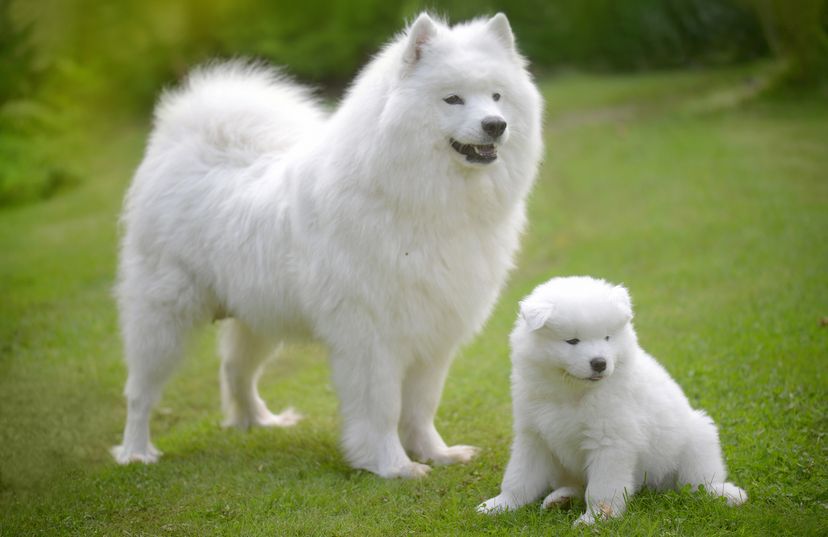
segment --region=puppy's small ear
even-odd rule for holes
[[[408,65],[413,66],[421,57],[423,46],[436,34],[437,30],[436,24],[427,13],[422,12],[410,27],[407,32],[407,42],[405,51],[403,57],[403,61]]]
[[[515,46],[514,36],[507,18],[506,15],[501,12],[495,15],[487,22],[486,27],[489,32],[493,35],[509,50],[514,50]]]
[[[621,285],[616,285],[612,290],[611,295],[611,299],[626,317],[628,321],[632,320],[633,316],[631,298],[627,289]]]
[[[535,302],[528,300],[520,301],[520,314],[530,331],[535,331],[543,327],[549,319],[554,309],[553,304]]]

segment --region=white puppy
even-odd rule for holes
[[[311,338],[329,347],[333,381],[341,403],[344,454],[352,465],[385,476],[421,476],[430,468],[409,458],[444,464],[471,459],[474,447],[446,445],[432,423],[454,351],[483,325],[507,276],[525,219],[525,200],[534,180],[541,151],[541,98],[517,50],[509,24],[503,14],[450,27],[423,14],[370,62],[330,118],[301,89],[268,69],[235,64],[213,66],[193,73],[184,87],[165,95],[157,109],[154,131],[127,196],[117,292],[129,374],[126,386],[128,413],[123,442],[112,451],[119,462],[154,462],[159,456],[149,437],[149,415],[181,354],[182,341],[192,328],[223,316],[221,384],[227,424],[240,427],[290,425],[298,419],[294,413],[271,414],[257,393],[256,381],[263,359],[282,342]]]
[[[644,486],[662,489],[691,485],[694,489],[701,485],[712,495],[725,497],[731,506],[746,502],[746,492],[728,482],[715,423],[702,411],[692,409],[682,390],[659,363],[639,347],[631,321],[633,314],[627,289],[588,277],[554,278],[539,286],[521,302],[519,318],[511,335],[512,355],[512,392],[514,411],[514,439],[500,494],[478,506],[478,511],[491,513],[514,509],[537,499],[551,487],[553,491],[543,500],[542,508],[550,508],[585,495],[587,511],[575,522],[591,524],[598,518],[617,517],[624,513],[627,499]]]

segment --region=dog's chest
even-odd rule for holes
[[[421,229],[419,230],[397,230],[399,234],[389,234],[384,237],[388,244],[381,250],[385,255],[378,261],[378,271],[388,273],[393,284],[384,290],[389,294],[383,304],[386,314],[390,314],[416,339],[446,342],[438,345],[443,346],[469,338],[482,324],[504,281],[511,259],[510,247],[498,241],[496,234],[473,229]]]
[[[486,306],[492,296],[498,292],[510,262],[510,252],[495,240],[491,238],[481,238],[476,231],[449,233],[441,236],[437,233],[425,237],[409,236],[395,259],[386,259],[386,269],[395,273],[399,286],[393,292],[398,293],[402,307],[422,302],[435,306],[449,314],[457,315],[473,323],[478,310]]]
[[[297,272],[297,278],[308,283],[322,282],[326,299],[334,303],[357,304],[362,311],[368,312],[376,329],[392,333],[399,346],[425,346],[429,349],[454,347],[460,341],[466,340],[482,325],[505,279],[518,238],[520,218],[504,218],[494,223],[480,221],[461,206],[446,214],[424,214],[365,197],[344,196],[336,215],[326,206],[319,206],[298,216],[294,231],[311,236],[313,244],[301,241],[304,262],[299,265],[310,268]]]

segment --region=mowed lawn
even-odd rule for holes
[[[120,439],[125,410],[121,391],[125,375],[111,290],[115,272],[118,210],[131,173],[140,158],[148,120],[90,135],[86,153],[67,156],[87,174],[79,187],[40,204],[0,210],[0,535],[567,535],[825,535],[828,531],[828,148],[828,101],[813,94],[755,96],[766,70],[761,68],[619,77],[565,76],[541,81],[547,100],[546,156],[530,205],[530,223],[515,271],[486,329],[459,355],[448,380],[437,423],[448,442],[480,445],[481,455],[466,466],[440,467],[422,481],[386,480],[348,468],[337,447],[338,419],[324,351],[314,346],[291,348],[282,361],[270,364],[260,386],[274,411],[292,404],[307,417],[296,428],[242,432],[221,429],[214,327],[195,336],[184,366],[170,384],[151,424],[156,442],[165,455],[158,465],[118,467],[107,452]],[[751,500],[739,509],[688,491],[663,494],[644,492],[632,500],[625,518],[588,530],[570,528],[583,507],[542,513],[537,504],[490,518],[474,513],[477,503],[497,493],[511,442],[508,339],[518,300],[549,276],[588,274],[627,284],[634,299],[639,340],[678,380],[694,405],[706,409],[719,425],[732,480],[747,490]]]

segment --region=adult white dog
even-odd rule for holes
[[[298,418],[292,411],[272,415],[257,393],[256,382],[263,359],[280,343],[308,337],[324,342],[330,351],[333,382],[340,400],[344,452],[350,464],[386,477],[424,475],[430,467],[410,459],[439,464],[468,461],[475,453],[473,446],[447,446],[432,424],[452,356],[485,322],[509,271],[524,223],[525,203],[542,152],[541,129],[542,101],[517,50],[509,23],[503,14],[450,27],[423,14],[364,69],[330,118],[302,90],[268,69],[237,64],[218,65],[194,72],[182,88],[164,96],[157,109],[154,132],[126,199],[117,293],[129,375],[125,389],[129,410],[122,444],[112,449],[117,462],[155,462],[160,454],[149,441],[149,415],[180,356],[183,337],[196,325],[226,317],[221,329],[221,385],[228,426],[290,426]]]
[[[703,484],[708,493],[725,498],[733,506],[748,500],[745,491],[728,482],[715,424],[704,412],[692,409],[682,390],[659,363],[639,347],[632,323],[632,305],[626,288],[587,277],[554,278],[536,288],[521,304],[521,312],[511,336],[513,369],[512,390],[514,413],[514,438],[511,457],[503,479],[501,494],[480,505],[478,511],[491,513],[514,509],[541,497],[550,487],[554,489],[542,502],[546,509],[585,495],[587,510],[575,523],[593,523],[596,519],[622,516],[628,498],[644,485],[660,490],[688,484],[695,488]]]

